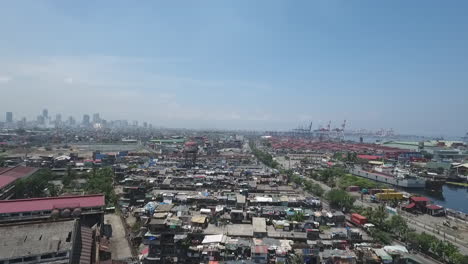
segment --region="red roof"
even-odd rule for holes
[[[264,245],[260,245],[258,246],[254,246],[252,250],[252,253],[259,254],[267,254],[268,252],[268,247]]]
[[[444,208],[438,205],[432,204],[429,205],[427,205],[426,208],[432,210],[438,210]]]
[[[415,203],[411,203],[407,205],[406,204],[405,208],[409,209],[413,208],[416,204]]]
[[[71,196],[39,198],[24,199],[10,200],[6,200],[0,201],[0,213],[14,213],[36,211],[41,211],[57,209],[70,208],[78,208],[101,207],[105,205],[105,196],[101,194],[97,195]]]
[[[413,196],[415,197],[410,197],[410,200],[414,202],[427,202],[430,200],[426,197],[421,197]]]
[[[366,217],[356,213],[354,213],[350,216],[352,216],[352,218],[356,218],[362,220],[367,220],[367,218]]]
[[[381,156],[371,155],[357,155],[357,157],[361,159],[372,160],[377,160],[382,158]]]
[[[27,167],[14,167],[10,168],[0,168],[0,188],[2,188],[17,180],[21,178],[30,176],[38,170],[37,168]]]

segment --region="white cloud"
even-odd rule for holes
[[[267,86],[249,82],[210,80],[200,80],[184,77],[165,75],[154,72],[147,72],[145,67],[146,61],[142,59],[100,56],[94,57],[43,57],[32,60],[9,62],[0,62],[0,72],[4,71],[15,78],[15,82],[8,84],[8,92],[3,94],[5,101],[0,107],[2,111],[13,111],[34,119],[42,108],[48,108],[50,112],[59,112],[65,115],[73,115],[80,119],[84,113],[99,112],[104,118],[113,119],[143,120],[166,126],[174,126],[183,127],[190,123],[192,127],[199,123],[209,126],[218,122],[223,123],[228,126],[242,126],[241,122],[271,121],[271,115],[267,113],[250,113],[248,109],[236,109],[232,106],[226,106],[221,102],[210,102],[204,99],[204,95],[209,95],[211,91],[230,90],[226,87],[247,87],[251,89],[268,89]],[[198,100],[192,100],[186,91],[203,94]],[[0,81],[7,82],[12,78],[0,77]],[[17,104],[17,98],[21,98],[21,105]],[[231,97],[227,94],[225,100],[229,101]]]

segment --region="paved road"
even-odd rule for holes
[[[128,240],[126,238],[124,227],[120,217],[116,214],[105,214],[105,222],[112,225],[112,237],[110,240],[111,254],[112,252],[112,259],[116,260],[123,259],[127,259],[132,257],[131,250],[129,246]]]
[[[409,227],[415,230],[419,233],[425,232],[435,236],[439,239],[449,241],[458,247],[461,253],[468,256],[468,248],[464,242],[454,237],[449,235],[445,235],[441,232],[440,235],[438,230],[431,227],[422,223],[415,221],[411,218],[405,215],[401,215],[406,219]],[[380,204],[371,203],[362,201],[358,198],[354,204],[365,207],[371,207],[376,208]],[[320,185],[325,191],[329,191],[331,188],[323,183],[310,178],[308,179]],[[325,202],[324,205],[328,205]]]
[[[468,255],[468,248],[466,242],[448,234],[445,234],[439,230],[429,225],[413,219],[415,218],[410,215],[402,214],[400,213],[401,216],[406,219],[408,226],[412,229],[419,233],[425,232],[430,234],[436,237],[441,240],[446,240],[452,243],[457,246],[462,254]],[[376,208],[379,204],[364,202],[358,199],[355,203],[360,206],[367,207],[371,207]]]
[[[424,264],[439,264],[443,263],[436,260],[434,260],[430,257],[423,255],[420,253],[411,253],[411,257],[417,261]],[[403,243],[401,243],[396,241],[391,244],[396,245],[407,246]]]

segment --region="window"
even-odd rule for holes
[[[12,213],[11,212],[10,217],[18,217],[19,215],[19,213]]]
[[[36,216],[41,214],[41,212],[37,211],[36,211],[31,213],[33,214],[31,215]]]
[[[67,256],[67,252],[59,252],[61,253],[57,253],[56,256],[57,257],[66,257]]]
[[[38,260],[37,259],[37,257],[36,256],[32,256],[30,257],[26,257],[22,260],[25,262],[29,262]]]
[[[51,214],[51,211],[49,210],[45,211],[42,212],[43,215],[47,215]]]
[[[51,254],[44,254],[46,255],[42,255],[41,258],[42,259],[48,259],[53,258],[53,255]]]
[[[23,262],[23,259],[21,258],[15,258],[17,259],[13,259],[8,262],[10,263],[19,263]]]

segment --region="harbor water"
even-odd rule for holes
[[[409,192],[428,197],[435,204],[448,208],[463,212],[468,214],[468,187],[456,186],[447,184],[443,186],[442,191],[432,191],[423,189],[421,190],[412,190]]]

